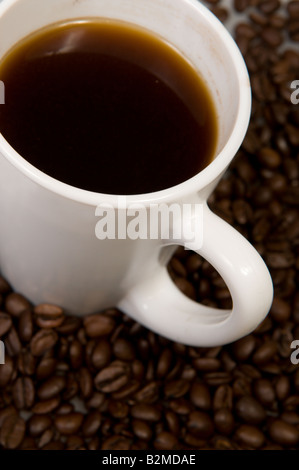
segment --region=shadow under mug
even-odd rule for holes
[[[206,201],[235,155],[245,135],[250,117],[251,95],[248,75],[242,56],[230,35],[218,20],[198,0],[45,0],[6,0],[0,4],[0,59],[16,43],[30,33],[52,23],[89,17],[99,17],[120,20],[139,25],[160,36],[173,45],[188,58],[207,83],[216,104],[219,128],[216,157],[203,171],[179,185],[157,192],[126,197],[120,200],[118,196],[93,193],[69,186],[46,175],[23,159],[0,134],[0,268],[15,290],[22,293],[35,303],[47,302],[58,304],[73,314],[83,315],[116,306],[140,323],[171,340],[195,346],[209,347],[229,343],[251,332],[265,317],[271,307],[273,288],[268,269],[255,249],[233,228],[210,211]],[[96,235],[97,211],[99,205],[113,208],[117,217],[123,217],[131,204],[142,205],[147,213],[153,204],[159,204],[200,207],[201,221],[200,228],[201,244],[194,250],[211,263],[224,279],[231,293],[233,304],[232,310],[215,309],[197,303],[184,296],[171,281],[166,266],[178,244],[193,250],[195,245],[183,236],[180,240],[174,239],[172,226],[168,239],[133,239],[128,238],[99,240]],[[187,215],[182,211],[175,223],[186,229],[196,225],[195,212]]]

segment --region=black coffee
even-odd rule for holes
[[[61,181],[86,190],[114,194],[133,194],[151,192],[173,186],[193,176],[207,166],[213,158],[217,139],[217,125],[215,109],[208,90],[194,69],[184,57],[171,46],[148,32],[125,23],[104,21],[100,22],[86,20],[55,24],[37,32],[22,41],[6,55],[0,64],[0,78],[5,84],[5,105],[0,105],[0,131],[11,145],[28,161],[47,174]]]

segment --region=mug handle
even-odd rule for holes
[[[205,306],[186,297],[175,285],[168,274],[166,266],[158,265],[157,270],[152,277],[138,283],[118,304],[119,308],[140,323],[159,334],[172,340],[192,346],[209,347],[223,345],[237,340],[253,331],[266,316],[271,306],[273,298],[273,286],[270,274],[262,258],[251,244],[235,229],[211,211],[206,203],[203,206],[203,224],[202,244],[199,249],[193,250],[210,262],[223,278],[231,294],[233,306],[232,310],[218,309]],[[180,244],[187,249],[193,249],[191,244],[186,240],[181,240]],[[190,220],[183,219],[183,224],[190,224]]]

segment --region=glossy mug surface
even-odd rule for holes
[[[272,282],[267,268],[256,250],[234,229],[210,211],[206,201],[234,157],[245,135],[250,115],[251,97],[248,75],[241,55],[233,40],[218,20],[196,0],[83,0],[75,2],[71,0],[4,0],[0,5],[0,60],[11,47],[32,32],[53,23],[84,18],[103,18],[128,22],[147,29],[175,46],[196,68],[208,85],[216,105],[219,130],[216,157],[206,168],[193,177],[175,186],[155,192],[126,196],[102,194],[73,187],[50,177],[33,166],[14,150],[0,134],[0,270],[16,290],[22,293],[35,303],[48,302],[58,304],[71,313],[81,315],[116,306],[143,325],[172,340],[195,346],[213,346],[231,342],[249,333],[264,319],[271,305],[273,293]],[[168,275],[166,266],[177,245],[196,251],[213,265],[224,279],[231,293],[233,304],[231,311],[206,307],[188,299],[175,287]],[[147,223],[153,208],[176,208],[168,225],[167,237],[160,233],[153,236]],[[124,229],[114,237],[103,237],[99,230],[99,218],[106,210],[113,214],[119,226],[124,223]],[[127,215],[129,210],[140,210],[139,222],[143,236],[135,237]]]

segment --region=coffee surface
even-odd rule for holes
[[[16,45],[0,63],[0,78],[5,84],[5,105],[0,107],[0,131],[9,143],[29,162],[47,174],[63,182],[82,189],[111,194],[134,194],[151,192],[167,188],[182,182],[195,175],[213,160],[217,138],[217,124],[215,108],[209,92],[193,66],[174,48],[145,30],[120,22],[82,20],[77,22],[57,23],[33,34]]]

